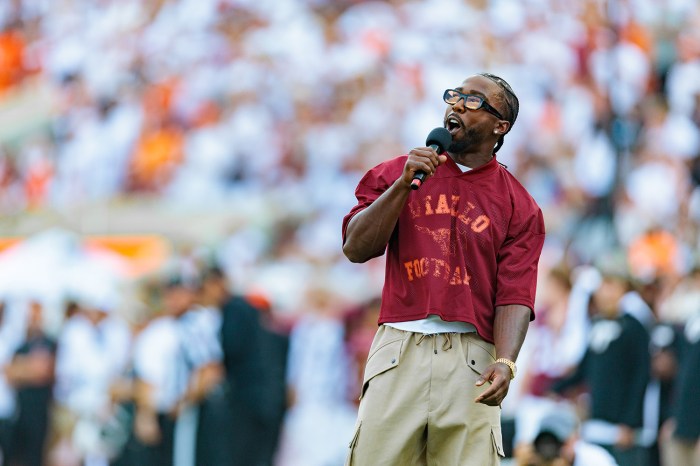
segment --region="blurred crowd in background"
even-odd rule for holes
[[[442,92],[475,72],[488,71],[507,79],[520,99],[520,115],[498,156],[534,196],[543,212],[548,232],[540,267],[537,314],[518,362],[520,370],[503,407],[507,452],[520,464],[548,464],[538,439],[553,433],[556,455],[579,436],[610,449],[622,464],[699,465],[700,407],[692,394],[700,372],[700,10],[696,0],[429,0],[423,1],[297,0],[5,0],[0,7],[0,232],[5,237],[0,254],[0,439],[6,465],[225,464],[217,454],[247,465],[333,466],[343,462],[353,424],[363,362],[373,337],[383,276],[382,258],[363,265],[350,264],[341,253],[340,224],[354,203],[354,187],[368,168],[422,144],[429,130],[443,124]],[[149,268],[128,267],[128,260],[84,246],[85,234],[159,234],[168,251]],[[65,218],[87,205],[99,212],[105,228],[44,231],[40,218]],[[148,224],[108,222],[109,212],[148,205]],[[565,408],[574,411],[576,423],[546,432],[540,420]],[[203,211],[225,220],[219,224],[187,220],[188,213]],[[200,233],[185,239],[167,234],[179,229]],[[628,408],[609,409],[623,400]]]

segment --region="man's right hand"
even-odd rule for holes
[[[436,151],[429,147],[418,147],[413,149],[408,153],[408,157],[402,175],[401,180],[407,187],[411,185],[415,173],[421,171],[427,174],[426,179],[433,175],[438,166],[447,160],[447,155],[438,155]]]

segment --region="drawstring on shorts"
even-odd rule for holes
[[[444,335],[444,341],[442,346],[442,350],[445,351],[452,349],[452,333],[440,333],[438,334],[421,334],[416,342],[416,346],[419,346],[426,337],[431,337],[434,354],[437,354],[437,346],[436,348],[437,340],[437,335]]]
[[[447,351],[451,349],[452,349],[452,333],[446,333],[444,334],[445,340],[442,347],[443,351]]]

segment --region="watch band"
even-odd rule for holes
[[[511,380],[514,379],[516,372],[516,366],[514,362],[508,359],[504,358],[500,358],[495,361],[497,362],[505,364],[508,366],[511,372]]]

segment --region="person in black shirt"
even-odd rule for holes
[[[259,466],[263,461],[263,452],[260,446],[260,434],[264,427],[265,405],[265,373],[267,369],[261,353],[261,328],[259,312],[245,297],[230,294],[227,284],[227,279],[223,271],[217,268],[213,268],[205,274],[204,280],[220,288],[220,304],[222,312],[221,337],[225,373],[228,422],[228,427],[215,442],[222,442],[226,452],[225,464],[233,466]],[[198,442],[198,447],[203,447],[201,435]]]
[[[288,327],[273,312],[271,304],[263,295],[248,295],[246,300],[258,310],[260,322],[260,354],[265,367],[264,374],[264,385],[260,435],[258,440],[260,447],[260,466],[272,466],[280,438],[282,426],[287,408],[287,385],[286,374],[290,340]]]
[[[678,353],[680,337],[680,331],[673,325],[661,322],[652,329],[650,346],[651,362],[651,376],[650,389],[656,387],[657,393],[655,405],[650,409],[655,409],[655,413],[657,432],[656,438],[650,450],[650,466],[662,466],[660,448],[661,437],[659,433],[672,415],[675,382],[677,377],[678,361]]]
[[[696,312],[687,322],[682,333],[680,345],[680,358],[675,390],[675,397],[671,425],[672,437],[665,442],[662,449],[663,453],[664,464],[675,466],[697,466],[700,462],[700,399],[698,392],[700,385],[700,312]]]
[[[52,399],[56,343],[43,332],[43,308],[39,302],[31,302],[29,308],[29,319],[26,340],[16,351],[12,361],[6,369],[7,379],[16,389],[17,396],[18,416],[13,431],[13,437],[6,464],[22,466],[43,466],[45,445],[49,424],[49,410]]]

